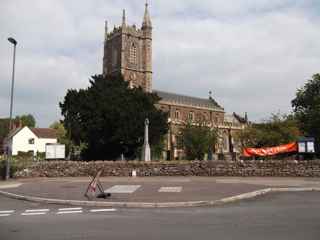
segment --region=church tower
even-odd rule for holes
[[[126,21],[126,15],[125,10],[123,10],[122,23],[120,27],[114,27],[112,32],[108,33],[108,24],[106,21],[104,47],[103,70],[103,74],[117,74],[121,73],[126,81],[128,81],[131,87],[141,87],[147,92],[152,92],[152,24],[148,8],[148,4],[146,2],[142,26],[141,28],[137,28],[135,25],[129,26]]]

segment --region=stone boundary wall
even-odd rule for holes
[[[320,177],[320,160],[302,161],[265,160],[263,161],[240,161],[236,162],[216,161],[173,162],[153,162],[149,163],[139,162],[118,162],[98,161],[94,162],[68,161],[41,162],[35,163],[30,167],[21,171],[15,173],[15,177],[19,178],[42,177],[85,177],[94,175],[99,169],[103,169],[103,177],[113,176],[120,177],[124,177],[131,176],[132,170],[136,170],[138,176],[228,176],[249,177],[253,176],[260,177]]]

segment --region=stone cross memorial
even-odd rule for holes
[[[149,126],[149,119],[146,119],[145,122],[145,130],[144,143],[142,153],[142,160],[146,162],[150,162],[151,160],[151,152],[149,144],[149,132],[148,134]]]

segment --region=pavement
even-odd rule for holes
[[[249,178],[227,177],[174,177],[124,178],[110,177],[100,179],[104,190],[111,193],[111,197],[106,199],[88,199],[84,195],[90,181],[90,178],[61,178],[53,179],[41,178],[35,179],[13,180],[6,182],[0,182],[0,194],[7,197],[38,202],[75,205],[79,206],[116,207],[177,207],[215,205],[254,197],[275,191],[311,191],[320,190],[320,178]]]

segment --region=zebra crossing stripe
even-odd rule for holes
[[[82,207],[77,207],[79,208],[60,208],[59,211],[69,211],[82,210]]]
[[[30,209],[32,210],[28,210],[24,211],[27,213],[38,212],[48,212],[51,210],[49,209]]]
[[[105,189],[105,193],[109,193],[122,194],[131,194],[138,190],[141,186],[142,185],[114,185],[114,186],[106,190]]]
[[[57,215],[66,214],[70,214],[83,213],[83,211],[81,210],[77,210],[79,211],[61,211],[57,212]]]
[[[13,213],[16,211],[14,210],[7,210],[5,211],[0,211],[0,214],[6,214]]]
[[[163,193],[180,193],[182,191],[182,187],[180,186],[178,187],[161,187],[158,191],[158,192]]]
[[[0,214],[0,217],[6,217],[12,215],[10,214]]]
[[[46,212],[31,212],[29,213],[23,213],[20,215],[25,216],[31,216],[40,215],[44,215],[48,213]]]
[[[93,209],[89,211],[93,213],[106,212],[114,212],[118,210],[116,209]]]

